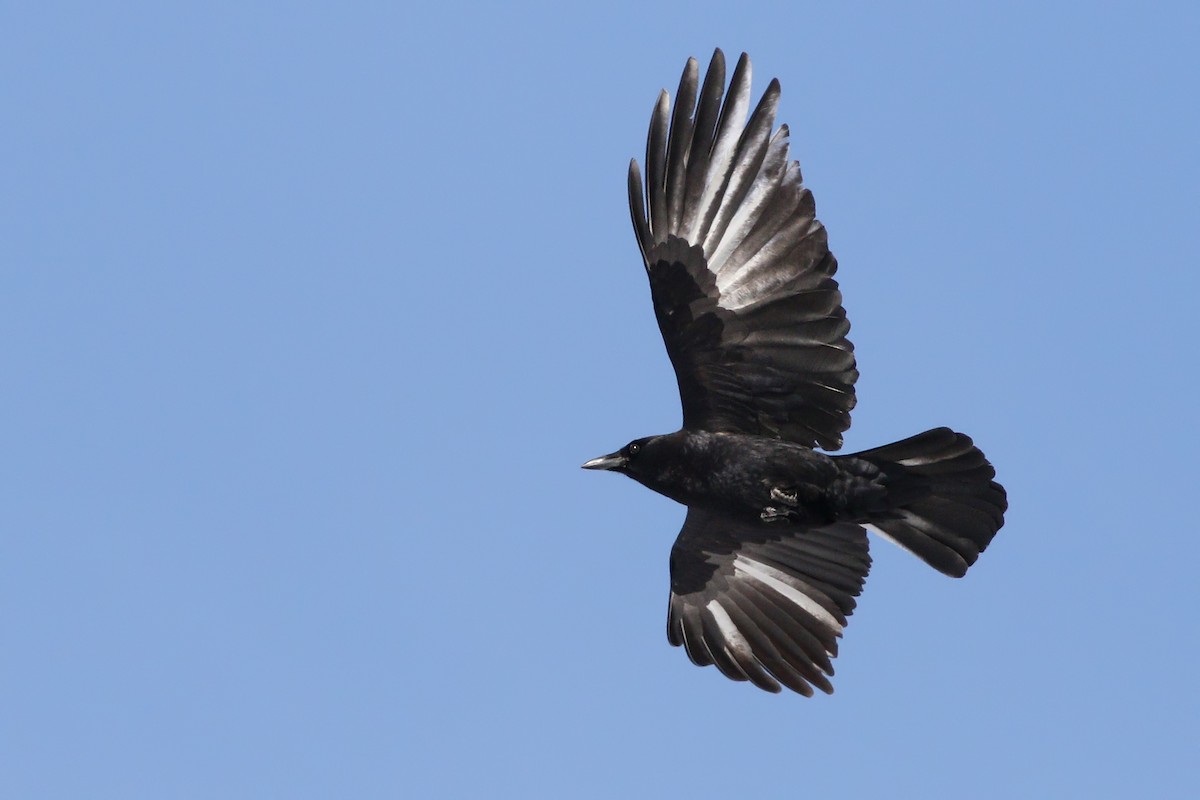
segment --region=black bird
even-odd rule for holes
[[[622,473],[689,508],[672,553],[667,638],[700,666],[715,664],[725,676],[777,693],[784,686],[810,697],[814,687],[831,693],[832,656],[871,565],[865,526],[894,541],[946,575],[962,577],[1001,527],[1008,500],[993,468],[969,437],[944,427],[896,443],[850,455],[828,455],[813,449],[838,450],[850,421],[857,370],[828,240],[796,161],[788,160],[788,127],[772,130],[781,87],[774,79],[746,122],[752,67],[743,53],[725,94],[725,62],[718,48],[699,88],[697,61],[688,59],[673,107],[663,90],[652,115],[647,143],[645,193],[637,160],[629,164],[628,187],[632,219],[650,284],[654,311],[677,378],[684,417],[681,431],[638,439],[582,466]]]

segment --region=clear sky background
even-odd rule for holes
[[[1200,232],[1200,13],[1194,3],[622,3],[8,3],[0,6],[0,796],[7,798],[840,797],[1195,797],[1200,786],[1200,687],[1197,371]],[[621,477],[580,471],[581,461],[679,424],[677,390],[655,326],[625,203],[625,165],[640,152],[657,90],[673,87],[689,54],[706,61],[715,46],[754,57],[756,98],[773,75],[784,83],[781,113],[832,240],[863,375],[848,450],[875,446],[945,423],[972,435],[996,465],[1012,502],[1005,528],[964,581],[948,580],[885,542],[842,645],[833,697],[772,696],[694,666],[665,640],[668,552],[683,509]]]

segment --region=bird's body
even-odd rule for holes
[[[751,65],[743,53],[724,99],[724,57],[718,49],[700,87],[697,63],[689,59],[673,110],[664,91],[651,118],[645,187],[636,160],[629,171],[630,208],[657,318],[676,375],[683,407],[683,427],[675,433],[641,438],[583,466],[620,472],[689,508],[672,552],[668,639],[701,665],[715,664],[727,676],[770,691],[831,692],[832,656],[871,565],[864,525],[899,544],[946,575],[963,576],[1002,525],[1007,500],[992,467],[968,436],[940,427],[895,443],[850,455],[829,455],[813,448],[838,449],[855,403],[856,365],[827,238],[796,162],[789,160],[787,126],[773,130],[780,85],[774,80],[747,121]]]
[[[688,507],[702,508],[776,527],[789,524],[817,525],[855,518],[883,488],[878,482],[880,471],[859,460],[841,460],[788,441],[745,434],[683,430],[642,442],[637,466],[627,473],[647,487]]]

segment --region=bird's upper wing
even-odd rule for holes
[[[629,193],[632,218],[650,281],[655,312],[678,379],[686,428],[777,436],[805,445],[837,450],[855,400],[853,385],[857,377],[852,344],[845,338],[849,328],[835,279],[836,261],[829,251],[824,226],[816,220],[813,196],[803,185],[798,162],[788,160],[788,127],[772,132],[780,88],[774,80],[747,121],[751,66],[743,53],[723,103],[725,59],[717,49],[697,98],[698,64],[691,58],[682,76],[673,112],[664,90],[652,116],[647,145],[645,195],[637,160],[630,164]]]
[[[809,697],[815,686],[830,694],[831,659],[870,567],[866,533],[859,525],[840,523],[800,532],[745,522],[691,507],[671,554],[671,589],[668,618],[668,638],[673,646],[683,645],[692,661],[701,666],[714,664],[731,679],[750,682],[767,691],[778,692],[781,684]]]

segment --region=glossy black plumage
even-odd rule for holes
[[[854,404],[855,360],[826,235],[796,162],[789,159],[787,128],[773,129],[780,85],[773,80],[748,120],[751,62],[742,54],[725,95],[724,56],[717,50],[701,87],[694,58],[685,66],[674,109],[663,91],[652,115],[647,144],[645,187],[636,160],[629,169],[630,208],[651,289],[654,311],[677,378],[683,410],[683,428],[675,433],[636,440],[618,452],[589,462],[584,467],[619,471],[688,507],[687,518],[672,551],[668,638],[699,665],[714,664],[726,675],[774,692],[786,687],[807,695],[816,687],[830,693],[831,657],[870,567],[865,526],[875,529],[946,574],[962,576],[1002,525],[1007,499],[988,461],[966,436],[942,427],[859,455],[834,456],[812,448],[839,449]]]

